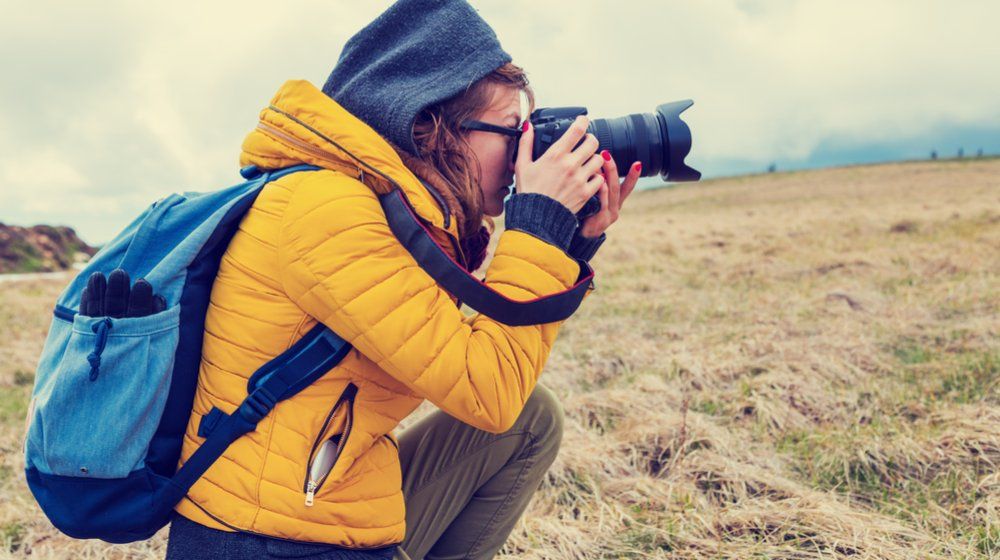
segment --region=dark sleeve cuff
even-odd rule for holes
[[[590,261],[591,259],[606,239],[606,234],[602,233],[596,238],[590,238],[582,235],[576,230],[572,238],[568,252],[573,258]]]
[[[519,230],[530,234],[560,248],[564,251],[568,251],[574,232],[578,224],[576,217],[565,205],[550,197],[536,193],[515,193],[508,198],[505,204],[505,228]]]

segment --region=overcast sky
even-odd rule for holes
[[[1000,152],[1000,1],[838,0],[581,1],[473,0],[515,61],[527,69],[541,106],[586,105],[592,118],[650,111],[661,102],[690,98],[696,103],[684,116],[693,129],[694,147],[688,162],[709,176],[761,171],[771,162],[787,168],[925,156],[935,147],[946,157],[958,150]],[[237,182],[237,159],[242,138],[255,124],[258,112],[286,79],[305,78],[321,86],[346,40],[387,6],[389,1],[325,1],[145,2],[106,0],[91,3],[39,0],[29,3],[4,0],[0,25],[0,103],[0,222],[27,225],[42,223],[71,225],[90,243],[104,243],[149,203],[173,191],[211,190]]]

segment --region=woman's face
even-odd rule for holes
[[[480,164],[482,174],[478,182],[483,195],[485,215],[495,217],[503,213],[503,200],[510,192],[510,187],[513,183],[514,167],[512,159],[516,138],[501,134],[483,131],[470,131],[468,138],[470,147]],[[483,122],[513,128],[519,126],[521,118],[521,100],[520,90],[504,86],[494,85],[492,102],[488,109],[474,118]]]

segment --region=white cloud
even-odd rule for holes
[[[23,157],[7,157],[0,160],[0,184],[18,186],[5,191],[21,198],[27,203],[37,198],[37,205],[45,204],[44,199],[72,192],[78,192],[88,185],[87,178],[69,163],[64,155],[51,148],[44,148],[37,151],[25,153]]]
[[[994,1],[820,0],[596,1],[481,0],[473,2],[517,62],[528,70],[542,105],[587,105],[593,117],[650,111],[661,102],[692,97],[697,104],[684,115],[693,128],[695,146],[689,161],[710,174],[713,162],[729,159],[765,162],[777,158],[804,158],[827,140],[879,142],[920,134],[943,125],[1000,125],[1000,35],[993,29],[1000,18],[1000,3]],[[303,77],[321,85],[347,39],[390,3],[317,0],[221,2],[126,2],[122,0],[77,4],[48,0],[6,8],[0,26],[0,66],[5,70],[0,121],[0,221],[19,223],[58,221],[75,225],[88,241],[104,241],[151,201],[172,191],[213,189],[235,182],[239,145],[258,112],[285,79]]]

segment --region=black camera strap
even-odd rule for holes
[[[488,286],[457,263],[431,236],[425,225],[421,221],[400,188],[379,197],[390,228],[399,241],[411,254],[424,271],[446,290],[455,295],[472,308],[502,323],[512,326],[535,325],[565,320],[577,310],[592,282],[594,273],[587,262],[577,259],[580,269],[580,273],[574,285],[567,290],[527,301],[515,301]]]

